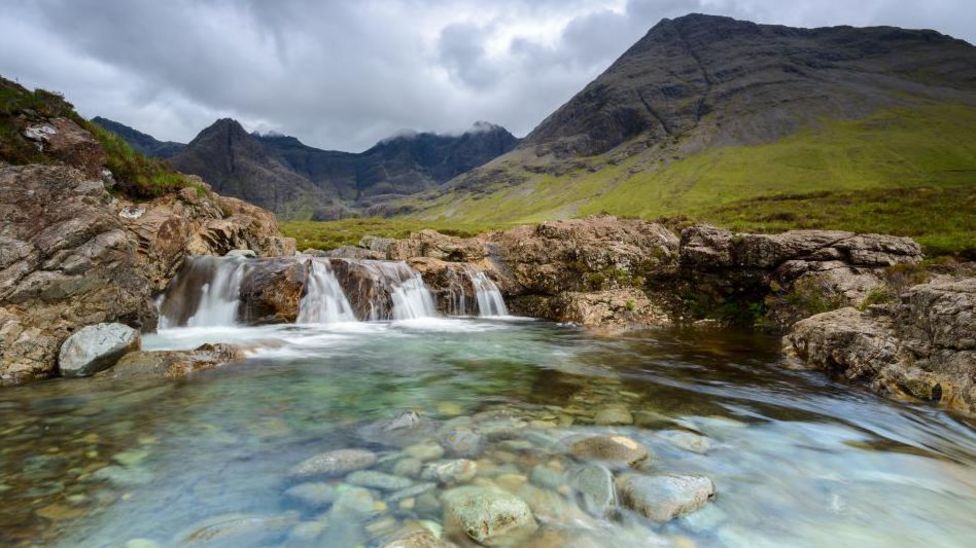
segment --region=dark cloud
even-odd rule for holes
[[[186,141],[219,116],[235,117],[252,129],[285,132],[321,147],[358,150],[405,129],[451,132],[468,128],[474,120],[490,120],[523,135],[600,72],[659,20],[695,11],[722,14],[764,22],[804,26],[885,24],[932,28],[972,41],[976,38],[976,12],[967,0],[863,0],[857,3],[846,0],[664,0],[361,0],[354,2],[301,0],[168,0],[7,0],[0,15],[0,73],[29,85],[64,91],[84,114],[114,118],[165,139]]]

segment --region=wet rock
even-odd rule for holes
[[[434,426],[430,421],[414,411],[402,411],[393,418],[376,421],[360,428],[357,432],[362,439],[387,446],[402,447],[413,444],[432,435],[434,431]]]
[[[673,445],[677,447],[693,453],[704,454],[708,452],[712,446],[712,441],[707,437],[689,432],[679,430],[663,431],[659,435]]]
[[[485,437],[471,428],[459,427],[450,429],[443,433],[440,438],[441,443],[449,455],[464,458],[476,458],[483,453],[485,445]]]
[[[453,543],[441,539],[435,532],[428,528],[421,525],[408,525],[388,536],[380,545],[383,548],[449,548],[455,546]]]
[[[337,487],[333,484],[321,482],[309,482],[292,486],[284,492],[285,497],[295,501],[304,506],[311,508],[322,508],[326,507],[334,502],[337,496]]]
[[[627,407],[623,405],[616,404],[602,407],[598,409],[594,416],[594,423],[598,425],[608,426],[609,425],[628,425],[633,424],[634,420],[633,416]]]
[[[225,257],[250,259],[257,258],[258,254],[254,250],[246,249],[235,249],[226,253]]]
[[[337,476],[358,470],[369,468],[377,462],[377,455],[371,451],[360,449],[341,449],[323,453],[309,458],[295,466],[289,471],[289,476],[293,478],[306,478],[318,476]]]
[[[243,361],[246,355],[240,347],[228,344],[205,344],[193,350],[185,351],[146,351],[130,352],[120,359],[114,367],[98,374],[99,377],[116,379],[159,378],[182,378],[196,372],[219,367],[231,363]]]
[[[101,468],[92,474],[92,478],[96,480],[106,480],[121,486],[125,486],[144,485],[150,483],[153,479],[153,474],[147,470],[142,468],[111,465]]]
[[[421,461],[428,461],[441,458],[445,453],[444,448],[435,442],[427,442],[409,446],[404,449],[404,454]]]
[[[535,531],[538,526],[528,504],[522,499],[503,491],[471,486],[466,486],[446,491],[443,496],[444,506],[443,522],[446,535],[459,541],[472,540],[478,543],[488,545],[497,543],[502,539],[515,539]]]
[[[594,436],[577,441],[570,446],[570,453],[577,458],[592,460],[609,461],[634,465],[649,458],[650,452],[646,447],[632,439],[624,436],[616,435],[612,436]]]
[[[421,460],[411,457],[397,460],[392,469],[393,474],[398,476],[414,478],[419,476],[423,465]]]
[[[139,332],[125,325],[114,323],[104,323],[84,327],[69,337],[61,347],[58,360],[58,367],[61,375],[67,377],[77,377],[88,376],[112,366],[126,353],[138,350],[141,340]]]
[[[342,519],[367,516],[373,515],[385,510],[385,506],[374,498],[372,493],[367,489],[358,486],[340,485],[337,491],[336,499],[330,512],[330,517]]]
[[[409,487],[414,483],[409,479],[398,476],[375,471],[361,470],[353,472],[346,477],[345,481],[350,484],[375,489],[382,491],[398,491]]]
[[[715,494],[715,487],[711,480],[705,476],[672,474],[651,476],[628,474],[617,478],[616,487],[623,505],[655,521],[664,522],[693,512],[703,507]]]
[[[442,484],[459,483],[468,481],[476,475],[477,471],[477,462],[466,459],[457,459],[430,463],[425,465],[421,473],[421,478],[428,481],[435,481]]]
[[[248,261],[240,286],[240,302],[238,313],[240,320],[248,324],[261,324],[294,323],[298,315],[301,299],[305,290],[305,283],[309,266],[306,261],[293,258],[275,258]]]
[[[617,504],[613,474],[605,467],[598,464],[586,464],[572,468],[568,474],[569,483],[581,496],[583,508],[592,515],[599,517],[605,516]]]
[[[180,545],[190,545],[241,542],[245,541],[249,544],[260,544],[276,537],[298,523],[298,514],[290,512],[278,515],[240,514],[227,514],[208,518],[189,527],[186,532],[177,536],[176,542]]]
[[[386,499],[391,502],[397,502],[405,499],[417,497],[435,490],[438,484],[431,482],[428,483],[422,483],[408,487],[390,494]]]
[[[566,484],[566,477],[563,471],[554,469],[548,466],[539,464],[533,467],[530,474],[530,481],[539,486],[554,490]]]

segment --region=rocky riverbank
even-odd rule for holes
[[[95,178],[73,167],[61,165],[0,166],[0,376],[0,384],[9,385],[55,374],[59,349],[68,335],[86,326],[106,322],[119,322],[145,332],[155,330],[158,316],[152,299],[167,286],[187,255],[224,254],[234,249],[254,249],[268,255],[287,255],[294,252],[293,242],[280,236],[274,215],[241,201],[217,196],[202,185],[146,201],[134,201],[111,191],[113,184],[109,174]]]

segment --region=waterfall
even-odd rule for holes
[[[504,316],[509,314],[503,298],[500,291],[497,286],[484,272],[472,269],[468,269],[468,275],[475,293],[479,316],[483,317],[498,316]]]
[[[304,324],[315,323],[329,323],[349,321],[357,321],[353,309],[327,261],[312,258],[309,271],[306,292],[301,301],[296,323]]]
[[[433,296],[424,283],[420,275],[414,272],[411,276],[394,287],[391,296],[393,304],[393,319],[398,320],[437,316]]]
[[[183,326],[196,327],[217,326],[227,326],[236,324],[240,298],[240,289],[247,261],[239,258],[195,257],[189,259],[160,303],[160,328]]]

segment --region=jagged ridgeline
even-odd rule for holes
[[[503,127],[479,121],[469,130],[459,134],[412,133],[391,137],[360,153],[324,150],[306,145],[294,137],[284,135],[249,133],[234,119],[221,119],[203,130],[188,144],[165,142],[120,123],[97,116],[93,121],[123,138],[134,148],[147,155],[163,159],[181,172],[197,175],[209,182],[218,193],[240,198],[275,212],[282,218],[323,220],[390,212],[387,204],[390,200],[432,189],[456,176],[511,150],[518,140]]]
[[[976,166],[976,48],[966,42],[928,30],[841,27],[806,29],[757,24],[717,16],[691,15],[659,23],[597,78],[548,117],[511,152],[462,175],[434,193],[406,200],[399,204],[423,220],[482,222],[534,221],[606,212],[652,218],[663,215],[683,215],[753,230],[825,227],[919,235],[928,247],[959,249],[972,241]]]

